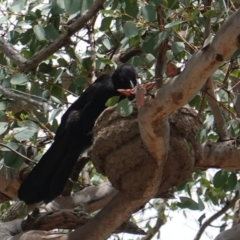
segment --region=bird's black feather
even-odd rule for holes
[[[92,129],[97,118],[106,107],[105,105],[108,99],[121,94],[116,89],[129,89],[136,85],[136,73],[134,68],[131,65],[125,64],[117,68],[113,75],[105,74],[101,76],[83,92],[81,96],[70,106],[62,117],[60,126],[58,127],[53,144],[51,146],[42,157],[38,163],[24,180],[21,185],[18,191],[18,195],[19,199],[25,201],[28,205],[42,201],[46,203],[51,201],[61,193],[69,177],[77,159],[82,152],[92,145]]]

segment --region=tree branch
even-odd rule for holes
[[[87,21],[88,21],[97,14],[102,7],[105,0],[96,0],[90,9],[83,15],[68,27],[67,31],[57,39],[42,49],[38,52],[31,58],[27,61],[26,66],[28,70],[28,71],[36,69],[39,63],[44,60],[46,59],[62,47],[67,43],[69,38],[78,31],[83,28]]]
[[[20,93],[22,94],[17,94],[12,91],[11,89],[9,90],[5,88],[0,85],[0,92],[7,97],[12,98],[15,100],[25,101],[26,102],[38,108],[40,108],[44,110],[45,111],[47,111],[48,105],[49,104],[41,102],[39,101],[40,100],[36,101],[30,98],[30,96],[35,97],[35,98],[39,98],[43,101],[47,101],[46,100],[37,96],[34,96],[30,94],[27,94],[23,92]],[[29,95],[29,97],[24,96],[23,94],[28,95]],[[15,91],[17,90],[12,89]]]
[[[216,127],[217,132],[220,140],[228,140],[230,139],[229,132],[228,133],[226,122],[224,118],[222,113],[215,95],[212,79],[211,76],[207,81],[205,85],[205,87],[207,95],[208,102],[214,117],[214,120]]]
[[[13,46],[8,43],[2,38],[0,40],[0,50],[17,65],[20,72],[22,72],[26,73],[36,69],[40,62],[41,62],[49,57],[61,48],[67,44],[70,37],[78,31],[83,28],[87,21],[88,21],[94,16],[95,16],[102,7],[105,0],[96,0],[90,9],[83,15],[68,27],[67,31],[58,38],[52,42],[35,54],[32,58],[28,59],[25,59],[25,58],[21,56],[17,50],[13,48]]]

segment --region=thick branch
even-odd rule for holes
[[[240,142],[237,138],[237,140],[233,140],[221,142],[211,143],[212,142],[205,143],[202,145],[201,154],[202,155],[200,160],[197,160],[196,167],[204,169],[213,168],[217,168],[232,169],[236,170],[240,169],[239,157],[240,153],[239,144],[240,146]]]
[[[20,53],[10,44],[6,42],[3,38],[0,38],[0,51],[4,54],[17,65],[19,69],[23,69],[25,68],[25,64],[27,60],[26,58],[22,57]]]
[[[147,199],[143,198],[131,201],[122,193],[118,193],[111,202],[107,205],[92,219],[83,227],[76,229],[76,231],[71,233],[67,236],[62,237],[61,240],[70,239],[79,239],[79,236],[81,236],[81,239],[90,240],[100,240],[105,239],[123,222],[128,218],[129,218],[133,210],[138,208],[140,206],[145,203]],[[122,214],[112,214],[117,212]]]
[[[191,100],[202,87],[208,77],[212,75],[237,49],[239,46],[240,24],[240,8],[226,21],[217,33],[212,43],[201,50],[195,53],[189,61],[184,70],[180,75],[170,82],[164,87],[158,90],[155,98],[145,102],[145,105],[140,108],[139,113],[139,121],[141,136],[150,153],[154,153],[159,156],[161,149],[164,145],[160,142],[160,137],[156,137],[155,129],[151,127],[157,122],[159,123],[173,112]]]

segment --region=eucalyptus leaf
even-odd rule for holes
[[[25,8],[26,4],[26,0],[14,0],[11,5],[10,8],[13,12],[17,12],[18,13],[20,12]]]
[[[14,128],[13,131],[13,135],[16,140],[20,142],[24,141],[29,140],[29,138],[33,137],[33,135],[37,132],[34,130],[30,129],[27,127],[21,127],[19,128]]]
[[[40,25],[35,25],[33,28],[33,30],[38,40],[41,41],[45,39],[45,32],[44,28]]]
[[[69,14],[73,14],[79,11],[82,3],[82,0],[64,0],[65,8],[66,10]]]
[[[16,73],[11,79],[10,82],[15,85],[24,85],[28,83],[28,76],[24,74],[20,73]]]
[[[115,96],[110,98],[109,98],[106,103],[105,106],[109,107],[112,106],[116,105],[118,103],[120,96]]]
[[[169,28],[173,27],[177,25],[179,25],[184,22],[186,21],[175,21],[170,23],[169,23],[165,25],[165,28]]]
[[[221,187],[227,182],[228,178],[228,174],[226,170],[220,170],[218,171],[217,171],[213,178],[213,184],[215,188],[219,188]]]
[[[138,30],[136,26],[133,22],[126,22],[124,25],[123,30],[126,37],[129,38],[133,37],[137,35],[138,35]]]
[[[8,123],[6,122],[0,122],[0,135],[1,135],[6,132],[6,131],[8,128]]]
[[[125,117],[129,116],[132,112],[133,111],[133,107],[131,101],[130,101],[126,98],[122,100],[117,104],[116,109],[116,110],[118,113],[119,114],[124,117]]]
[[[156,10],[155,6],[151,5],[147,5],[143,7],[142,10],[143,16],[146,20],[148,22],[152,22],[156,20],[157,18],[156,14]]]

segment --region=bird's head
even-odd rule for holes
[[[118,67],[115,71],[112,76],[112,81],[115,89],[131,89],[136,86],[137,82],[137,75],[135,70],[133,66],[129,64],[122,64],[122,65]]]

